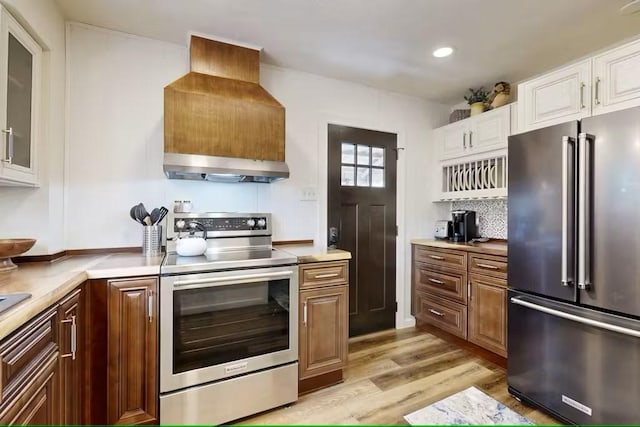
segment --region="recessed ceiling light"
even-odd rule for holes
[[[449,47],[442,47],[433,51],[433,56],[439,58],[448,56],[452,54],[453,52],[453,48]]]

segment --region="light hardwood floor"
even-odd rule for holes
[[[433,335],[413,328],[392,330],[350,339],[348,365],[343,383],[304,395],[294,404],[240,420],[240,424],[406,424],[403,416],[471,386],[475,386],[537,424],[558,424],[557,420],[514,399],[507,391],[506,374],[504,369]]]

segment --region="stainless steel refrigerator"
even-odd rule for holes
[[[640,108],[634,108],[510,136],[508,149],[508,281],[509,285],[508,338],[508,390],[518,398],[542,408],[564,421],[580,424],[640,423]]]

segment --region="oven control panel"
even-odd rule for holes
[[[262,215],[235,217],[214,217],[205,215],[199,216],[192,214],[187,214],[183,215],[176,215],[173,219],[174,232],[181,232],[188,231],[193,228],[191,223],[195,222],[200,226],[204,228],[209,232],[227,232],[250,231],[265,231],[270,229],[270,218],[266,215]]]

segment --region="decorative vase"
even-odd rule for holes
[[[476,102],[470,105],[470,115],[472,116],[483,113],[484,111],[484,103],[482,102]]]

